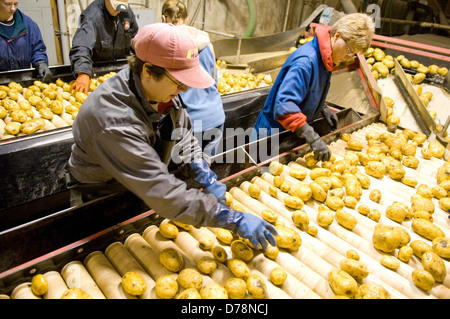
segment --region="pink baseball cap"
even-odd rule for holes
[[[189,87],[202,89],[212,86],[215,81],[199,63],[199,53],[196,44],[187,32],[171,24],[165,23],[154,23],[145,26],[139,30],[133,41],[136,56],[143,61],[164,68],[174,77],[179,81]]]

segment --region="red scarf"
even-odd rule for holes
[[[335,65],[334,64],[332,58],[332,52],[330,36],[329,32],[330,28],[327,26],[317,26],[315,29],[315,34],[317,37],[322,60],[325,66],[328,71],[332,71]]]

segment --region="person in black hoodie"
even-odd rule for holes
[[[95,0],[81,13],[78,27],[73,38],[70,56],[72,71],[76,79],[70,88],[80,92],[88,93],[94,62],[105,61],[112,61],[118,59],[123,59],[130,55],[131,50],[131,41],[138,31],[138,27],[134,13],[128,5],[128,0]]]

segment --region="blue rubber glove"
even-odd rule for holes
[[[276,242],[273,236],[277,236],[277,232],[273,226],[259,217],[251,214],[233,210],[227,206],[219,203],[214,216],[207,225],[211,227],[218,227],[230,230],[242,237],[248,239],[257,250],[261,244],[263,250],[267,250],[268,247],[267,242],[269,242],[272,246],[276,246]]]
[[[220,203],[225,204],[226,200],[225,194],[226,192],[226,185],[222,183],[217,180],[217,175],[212,171],[207,163],[204,159],[197,159],[189,164],[191,171],[193,174],[193,179],[204,186],[204,191],[205,193],[214,195]]]
[[[338,118],[336,114],[327,106],[325,106],[322,111],[322,114],[327,123],[330,125],[331,129],[331,130],[335,130],[337,128],[338,124]]]

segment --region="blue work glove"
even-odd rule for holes
[[[47,62],[43,61],[38,61],[35,67],[35,68],[37,72],[37,77],[44,82],[48,83],[49,82],[50,82],[52,74],[48,66]]]
[[[220,203],[225,204],[226,200],[225,194],[226,192],[226,185],[222,183],[217,180],[217,175],[212,171],[207,163],[204,159],[197,159],[189,164],[189,166],[193,175],[193,179],[204,186],[204,191],[205,193],[214,195]]]
[[[302,127],[298,128],[295,132],[298,137],[304,137],[307,143],[309,144],[313,151],[315,160],[320,161],[328,161],[331,157],[331,153],[327,145],[314,130],[309,124],[304,124]]]
[[[269,242],[272,246],[276,246],[276,242],[273,236],[277,236],[277,232],[273,226],[259,217],[251,214],[233,210],[227,206],[219,203],[217,210],[213,218],[209,221],[208,226],[213,227],[218,227],[230,230],[242,237],[248,239],[257,250],[261,244],[263,250],[267,250],[268,247],[267,242]]]
[[[322,111],[322,114],[327,123],[330,125],[331,129],[331,130],[335,130],[337,128],[338,124],[338,118],[336,114],[327,106],[325,106]]]

